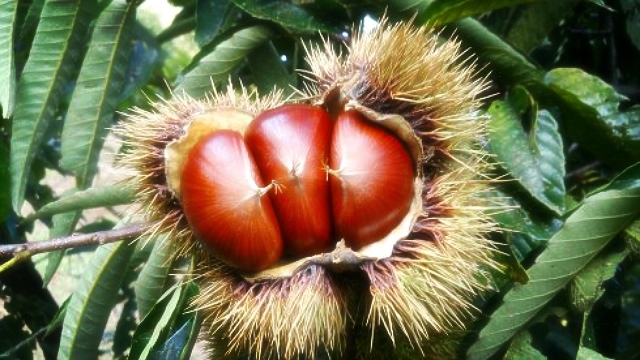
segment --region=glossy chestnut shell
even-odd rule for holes
[[[338,240],[344,239],[346,245],[355,250],[380,240],[397,226],[408,213],[414,194],[415,162],[404,144],[394,133],[370,120],[355,110],[341,111],[334,120],[321,106],[291,104],[268,110],[258,115],[248,126],[243,134],[230,130],[217,130],[199,140],[189,151],[181,175],[180,190],[183,209],[192,228],[200,240],[221,260],[243,271],[259,271],[273,266],[281,257],[283,252],[292,259],[316,255],[330,250]]]

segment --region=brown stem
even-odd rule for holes
[[[53,239],[46,241],[34,241],[20,244],[0,245],[0,257],[14,257],[26,252],[29,256],[40,253],[91,245],[101,245],[114,242],[121,240],[128,240],[138,237],[151,228],[153,224],[143,223],[145,224],[133,224],[119,229],[96,232],[88,234],[75,234],[70,236]]]

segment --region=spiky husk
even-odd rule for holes
[[[423,193],[423,210],[409,236],[397,243],[390,258],[364,264],[362,268],[369,278],[371,297],[367,321],[373,331],[381,324],[393,339],[401,334],[418,348],[430,334],[441,333],[464,327],[464,319],[473,309],[469,302],[470,296],[479,293],[486,285],[482,272],[496,266],[491,257],[494,247],[486,235],[497,228],[486,214],[494,206],[484,195],[490,183],[483,175],[487,169],[486,155],[479,146],[485,128],[479,112],[481,96],[488,86],[484,80],[474,78],[475,66],[461,53],[459,43],[453,40],[442,41],[429,29],[413,27],[407,24],[388,25],[384,20],[376,30],[356,34],[346,57],[342,58],[329,44],[310,50],[309,60],[317,89],[341,104],[359,104],[381,113],[391,113],[403,116],[422,140],[425,156],[422,167],[425,178]]]
[[[176,197],[167,187],[164,160],[166,146],[183,135],[185,126],[194,116],[222,107],[233,107],[256,114],[283,103],[277,94],[260,100],[245,91],[237,96],[230,88],[226,94],[215,94],[204,102],[182,97],[154,104],[155,112],[136,111],[119,131],[131,149],[122,162],[137,170],[131,181],[137,188],[142,213],[156,225],[150,233],[169,233],[169,237],[179,248],[177,255],[195,256],[199,265],[194,274],[202,289],[195,306],[205,314],[205,325],[216,354],[233,358],[240,355],[256,358],[315,358],[318,352],[341,353],[351,321],[362,321],[372,335],[382,327],[394,342],[401,335],[414,347],[425,350],[425,342],[432,335],[437,337],[464,326],[465,317],[474,310],[468,299],[484,289],[483,270],[495,265],[491,258],[494,247],[485,235],[496,228],[485,212],[493,206],[483,195],[491,182],[483,176],[487,168],[486,155],[479,146],[483,133],[483,120],[478,110],[486,83],[473,77],[475,70],[460,52],[459,44],[452,40],[441,41],[428,29],[416,29],[407,24],[389,25],[383,22],[378,29],[356,35],[347,56],[343,58],[328,44],[310,51],[311,76],[315,82],[307,95],[317,103],[331,107],[367,108],[381,114],[398,114],[408,121],[422,142],[424,158],[420,164],[424,181],[422,210],[410,234],[396,244],[391,257],[361,265],[364,276],[348,276],[312,264],[290,277],[249,281],[202,249],[189,229]],[[367,313],[362,317],[358,305],[364,298]]]
[[[312,265],[288,278],[260,281],[252,283],[239,276],[237,272],[213,259],[213,262],[203,261],[201,271],[204,287],[196,302],[197,306],[207,314],[206,325],[210,334],[215,334],[212,343],[215,348],[223,349],[219,355],[234,358],[243,355],[251,359],[284,358],[314,358],[317,351],[330,354],[343,348],[347,316],[347,310],[345,294],[323,267]]]

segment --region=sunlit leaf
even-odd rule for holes
[[[45,3],[28,61],[18,83],[16,93],[16,103],[13,122],[11,146],[12,200],[14,209],[19,213],[23,202],[30,168],[49,124],[54,119],[58,107],[72,81],[71,77],[78,64],[78,57],[82,53],[86,33],[94,16],[92,6],[82,6],[84,0],[50,0]]]
[[[68,296],[63,302],[60,306],[57,313],[56,313],[51,322],[48,326],[44,336],[48,335],[52,332],[58,327],[63,325],[64,319],[66,316],[67,309],[69,304],[71,300],[71,296]]]
[[[154,238],[153,249],[147,261],[141,271],[135,284],[135,289],[136,299],[138,303],[138,310],[141,318],[145,317],[167,288],[167,286],[171,281],[170,275],[171,267],[170,259],[173,255],[174,250],[172,246],[166,242],[164,238]]]
[[[8,118],[12,115],[15,97],[16,73],[14,54],[14,45],[13,41],[15,28],[15,22],[14,20],[18,3],[16,0],[0,0],[0,107],[3,109],[1,114],[4,118]]]
[[[202,98],[212,92],[212,83],[215,84],[227,81],[230,74],[239,64],[243,62],[248,54],[266,41],[271,37],[271,31],[267,28],[263,26],[252,26],[235,32],[226,40],[218,44],[211,52],[197,60],[197,64],[193,64],[188,67],[192,70],[185,74],[181,84],[174,91],[180,95],[183,91],[195,98]]]
[[[37,212],[28,216],[26,219],[28,221],[61,213],[99,207],[106,207],[127,204],[132,202],[135,196],[135,192],[133,188],[120,185],[109,185],[100,187],[93,187],[83,191],[78,191],[72,194],[65,196],[58,200],[51,202],[44,206]]]
[[[53,215],[53,226],[50,231],[49,236],[50,239],[70,235],[74,230],[80,218],[81,212],[79,211],[74,211],[70,212]],[[63,260],[66,250],[58,250],[47,253],[46,257],[47,259],[47,263],[43,280],[45,286],[49,284]]]
[[[543,98],[558,112],[570,135],[591,153],[607,162],[620,167],[628,166],[640,160],[640,112],[633,108],[626,112],[619,111],[619,103],[625,98],[616,93],[612,87],[596,77],[588,74],[579,69],[561,69],[553,69],[544,77],[544,81],[553,92],[541,88]]]
[[[127,242],[118,242],[102,246],[96,251],[88,269],[83,276],[72,296],[64,322],[58,357],[64,359],[97,359],[99,345],[110,313],[117,300],[116,294],[125,275],[128,261],[135,248]]]
[[[62,153],[61,166],[66,169],[75,173],[79,189],[83,189],[89,187],[97,170],[97,161],[109,127],[112,123],[118,104],[120,93],[124,85],[135,22],[136,1],[127,3],[123,0],[114,0],[98,19],[82,67],[68,111],[62,136]]]
[[[489,110],[490,119],[488,123],[489,142],[491,149],[500,165],[526,189],[532,196],[558,215],[562,214],[564,210],[564,197],[565,193],[564,182],[564,159],[562,141],[558,131],[556,122],[547,111],[539,111],[534,136],[535,143],[531,143],[525,133],[520,123],[520,117],[508,102],[494,101]]]
[[[472,345],[467,354],[469,359],[486,359],[496,352],[514,335],[583,268],[590,262],[609,241],[640,213],[640,165],[627,170],[608,186],[587,197],[565,222],[564,226],[549,240],[548,247],[537,259],[535,264],[528,270],[530,280],[526,285],[516,286],[504,296],[504,302],[492,316],[490,321],[481,332],[477,341]],[[621,184],[628,185],[621,188]]]

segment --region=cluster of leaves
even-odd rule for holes
[[[37,218],[49,226],[51,238],[76,232],[84,209],[130,203],[132,190],[116,186],[92,187],[105,137],[122,112],[132,105],[149,108],[149,99],[179,90],[198,98],[211,91],[211,83],[241,82],[265,94],[276,87],[287,91],[304,83],[294,69],[304,68],[303,42],[328,40],[339,44],[349,42],[352,26],[367,17],[375,19],[385,14],[393,21],[410,21],[442,28],[442,36],[455,35],[493,81],[492,96],[487,102],[488,126],[487,147],[498,165],[496,175],[506,179],[495,192],[516,210],[494,215],[506,232],[495,236],[503,244],[505,273],[495,273],[496,295],[478,305],[487,316],[470,325],[470,336],[456,336],[455,352],[478,360],[500,355],[509,358],[601,358],[605,356],[630,359],[639,356],[640,350],[630,339],[640,337],[640,274],[640,267],[634,264],[640,235],[640,183],[640,127],[640,73],[635,65],[640,59],[640,4],[636,1],[428,0],[398,0],[380,4],[364,1],[175,0],[181,10],[170,25],[155,35],[140,24],[137,14],[139,3],[120,0],[0,0],[0,244],[23,243]],[[190,297],[199,290],[193,285],[174,284],[170,273],[186,264],[166,265],[170,249],[117,243],[98,247],[91,265],[66,303],[58,307],[46,288],[65,255],[64,250],[48,253],[46,273],[41,278],[29,260],[0,273],[0,295],[7,315],[0,319],[0,355],[32,358],[31,344],[37,340],[46,358],[96,358],[110,312],[118,302],[124,304],[111,348],[113,357],[148,358],[188,358],[200,325],[196,312],[185,312]],[[182,34],[192,34],[199,48],[197,55],[177,61],[167,53],[167,43]],[[46,170],[76,177],[76,189],[62,195],[42,182]],[[112,228],[113,223],[92,223],[87,229]],[[412,349],[397,343],[404,357],[411,357]],[[36,212],[24,214],[25,199]]]

